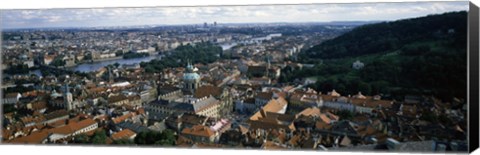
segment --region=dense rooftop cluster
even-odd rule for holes
[[[122,30],[100,30],[8,32],[4,37],[2,68],[8,70],[2,85],[5,93],[3,99],[2,141],[7,143],[36,144],[62,143],[67,144],[87,143],[102,144],[156,145],[201,148],[235,148],[337,150],[451,151],[464,151],[466,147],[466,110],[461,99],[446,103],[432,96],[409,95],[400,100],[391,99],[381,94],[365,95],[360,92],[353,94],[331,90],[325,93],[308,87],[308,78],[297,78],[288,82],[281,82],[279,78],[286,67],[298,70],[313,65],[294,62],[296,55],[303,49],[343,33],[349,26],[339,26],[327,33],[307,33],[284,36],[273,28],[264,28],[267,33],[260,36],[230,32],[234,29],[243,29],[235,26],[208,28],[183,27],[132,31]],[[176,62],[181,66],[157,68],[151,73],[138,64],[109,65],[87,72],[74,72],[70,67],[91,62],[119,59],[126,53],[147,53],[168,58],[177,48],[189,45],[193,48],[204,41],[216,45],[236,43],[231,47],[222,49],[222,56],[207,55],[220,58],[212,63],[200,63],[188,55]],[[46,75],[29,76],[32,69],[38,69]],[[10,70],[26,64],[27,71]]]

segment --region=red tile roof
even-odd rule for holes
[[[272,99],[262,108],[264,112],[266,112],[279,113],[284,107],[288,105],[288,103],[283,97],[279,97],[276,99]],[[261,113],[259,110],[258,112],[251,116],[250,119],[251,120],[259,120],[257,119],[261,117]]]
[[[255,98],[259,98],[264,100],[268,100],[272,99],[273,93],[271,92],[261,92],[257,94]]]
[[[87,118],[87,119],[81,121],[77,123],[71,124],[68,125],[72,127],[71,128],[75,131],[82,129],[97,123],[98,122],[96,122],[92,119],[91,118]]]
[[[208,126],[200,125],[196,125],[190,128],[185,128],[182,130],[182,134],[192,135],[197,136],[206,137],[210,137],[214,135],[214,133]]]
[[[43,141],[47,139],[49,135],[49,132],[46,130],[42,130],[33,133],[27,136],[16,138],[10,141],[7,142],[9,143],[26,144],[41,144],[42,142]]]
[[[113,119],[112,121],[116,124],[117,124],[126,120],[126,119],[130,118],[134,116],[134,115],[133,111],[132,113],[129,113]]]
[[[222,89],[219,87],[214,86],[210,85],[206,85],[199,87],[195,92],[194,97],[197,98],[201,98],[206,96],[210,96],[211,95],[215,97],[220,96],[222,93]]]
[[[136,135],[136,133],[129,129],[125,129],[121,131],[113,134],[112,133],[111,137],[113,140],[128,139],[131,137]]]
[[[95,121],[89,118],[78,122],[70,122],[68,125],[56,128],[51,129],[51,131],[49,132],[63,134],[67,135],[72,134],[77,131],[83,129],[96,123]]]
[[[320,109],[316,107],[310,107],[312,108],[307,108],[305,109],[301,112],[297,114],[297,117],[301,115],[308,116],[320,116],[321,114]]]

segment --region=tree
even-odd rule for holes
[[[172,52],[169,56],[163,57],[161,61],[157,60],[153,60],[147,63],[141,63],[141,66],[145,68],[146,72],[152,73],[155,72],[160,72],[166,67],[176,67],[183,66],[187,63],[184,61],[188,59],[192,60],[192,63],[201,63],[205,64],[208,63],[212,63],[220,58],[216,56],[221,54],[222,48],[213,44],[209,42],[201,42],[203,43],[198,43],[193,46],[189,44],[180,46],[175,49],[175,52]],[[148,65],[150,67],[147,69]]]
[[[74,138],[74,143],[79,143],[84,144],[89,143],[89,137],[85,134],[78,134],[80,135],[76,135]]]
[[[91,54],[87,54],[84,56],[84,60],[92,60],[92,55]]]
[[[3,113],[8,113],[16,111],[15,105],[11,104],[3,104]]]
[[[112,65],[116,66],[114,67],[117,68],[121,65],[117,62]]]
[[[95,144],[106,144],[106,142],[107,136],[105,131],[103,130],[95,132],[93,136],[92,137],[92,143]]]
[[[420,118],[420,120],[423,120],[431,122],[437,122],[438,118],[438,116],[433,113],[427,112],[425,114],[424,112]]]
[[[5,70],[5,73],[12,74],[25,74],[29,72],[29,69],[27,65],[21,64],[17,64],[19,65],[13,65],[9,67],[9,68]]]
[[[346,120],[350,120],[354,117],[354,113],[350,111],[346,110],[340,110],[342,111],[338,111],[337,114],[340,118]]]
[[[115,52],[115,55],[118,56],[122,56],[124,54],[123,51],[119,50]]]
[[[59,57],[56,58],[52,61],[50,65],[56,66],[56,67],[60,66],[64,66],[65,65],[65,61],[63,60]]]
[[[359,86],[359,92],[362,92],[362,94],[369,95],[371,94],[371,89],[370,85],[364,82],[360,82],[358,88]]]
[[[175,144],[176,138],[174,134],[174,131],[168,129],[162,132],[151,131],[141,132],[135,137],[134,142],[135,144],[144,145],[163,145],[174,146]]]
[[[165,145],[174,146],[176,141],[176,138],[174,134],[174,131],[169,129],[167,129],[162,132],[161,137],[162,137],[161,144]]]
[[[120,140],[115,140],[111,143],[113,144],[124,145],[128,145],[135,144],[132,140],[126,139],[118,139]]]

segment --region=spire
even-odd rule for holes
[[[65,89],[64,93],[67,94],[65,93],[69,93],[69,87],[67,82],[65,82]]]
[[[108,76],[110,84],[111,83],[115,82],[114,81],[112,73],[112,67],[107,67],[108,71]]]
[[[192,73],[194,70],[194,68],[192,64],[191,65],[191,60],[188,59],[187,61],[187,65],[186,69],[188,73]]]

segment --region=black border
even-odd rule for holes
[[[469,63],[469,93],[468,112],[469,130],[468,134],[469,140],[469,152],[471,153],[479,147],[479,8],[474,3],[470,2],[468,17],[469,43],[468,47],[469,51],[469,57],[468,55]]]
[[[468,61],[469,69],[468,67],[469,88],[468,90],[469,94],[468,98],[470,102],[467,102],[468,106],[468,138],[469,136],[468,142],[469,152],[471,153],[476,150],[479,146],[479,106],[480,102],[479,101],[479,51],[479,7],[473,3],[469,1],[468,26],[469,39],[468,52]],[[107,9],[116,8],[145,8],[143,7],[103,7]],[[99,7],[91,7],[89,8],[67,8],[70,9],[89,9],[93,8],[96,9]],[[3,112],[3,107],[0,103],[0,114]],[[2,89],[0,89],[0,100],[3,95]],[[0,126],[3,120],[2,117],[3,115],[0,115]],[[200,5],[199,7],[208,7],[213,5],[206,5],[204,6]],[[274,4],[256,4],[259,5],[276,5]],[[298,5],[296,4],[278,4],[281,5]],[[243,5],[225,5],[228,6],[245,6]],[[181,7],[196,7],[198,6],[178,6]],[[391,3],[389,2],[372,2],[375,3]],[[6,10],[13,10],[11,9],[1,9],[0,12]],[[158,6],[161,7],[176,7],[174,6]],[[36,9],[20,9],[23,10],[38,10]],[[297,4],[300,5],[308,5],[308,3]],[[330,3],[320,3],[323,4],[332,4]],[[55,9],[64,9],[62,8],[52,8]],[[433,1],[424,1],[427,2],[435,2]],[[0,137],[0,145],[2,141]],[[358,2],[350,2],[353,3],[360,3]],[[0,39],[2,35],[0,32]],[[2,56],[0,53],[0,60]],[[349,2],[344,4],[350,4]],[[2,73],[0,70],[0,76]],[[0,128],[0,134],[2,129]],[[244,5],[247,6],[252,6],[250,5]],[[0,83],[1,85],[1,78]]]

